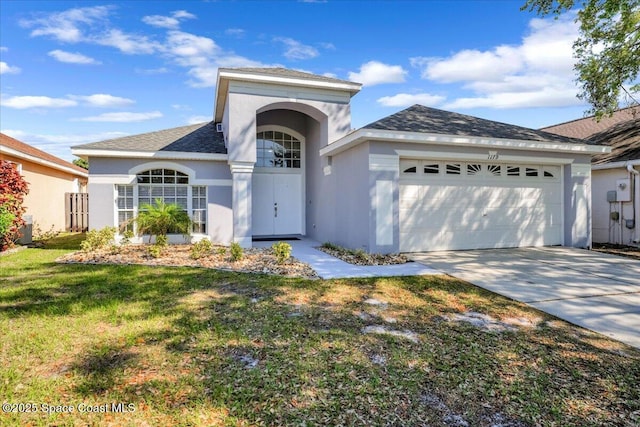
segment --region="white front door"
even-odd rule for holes
[[[302,234],[302,174],[286,174],[270,173],[266,174],[254,173],[252,181],[252,234],[256,236],[279,235]]]

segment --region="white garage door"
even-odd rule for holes
[[[559,166],[447,161],[409,160],[400,159],[400,251],[405,252],[556,245],[562,244],[563,221],[562,212],[561,170]]]

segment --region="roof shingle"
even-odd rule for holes
[[[423,106],[416,104],[406,109],[367,125],[362,128],[372,129],[426,133],[478,137],[522,140],[546,142],[571,143],[586,143],[585,141],[509,124],[502,123],[461,114]]]
[[[636,106],[618,110],[610,117],[604,117],[599,122],[592,116],[547,127],[542,130],[562,135],[585,138],[592,143],[611,146],[611,153],[597,155],[592,158],[592,164],[602,164],[634,160],[640,160],[640,108]]]
[[[199,153],[226,154],[227,152],[224,142],[223,134],[217,131],[215,122],[207,122],[198,124],[179,127],[146,133],[75,146],[74,149],[88,149],[122,151],[136,151],[153,152],[158,151]]]
[[[68,162],[34,147],[0,132],[0,145],[30,156],[53,163],[60,166],[74,170],[81,174],[86,175],[88,171],[72,163]]]

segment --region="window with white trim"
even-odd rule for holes
[[[293,168],[297,169],[301,168],[301,142],[296,138],[286,133],[277,131],[263,131],[256,134],[256,142],[257,158],[256,167],[275,168]]]
[[[132,220],[134,217],[134,206],[133,185],[116,185],[117,195],[118,221],[118,226],[119,230],[128,230],[133,231],[133,225]]]
[[[116,185],[117,195],[118,225],[122,228],[124,224],[129,224],[131,219],[140,211],[145,204],[151,205],[159,198],[168,204],[176,204],[189,215],[193,222],[193,232],[198,234],[206,232],[207,204],[207,191],[206,186],[189,185],[189,178],[187,174],[171,169],[152,169],[136,174],[136,185]],[[127,229],[133,229],[128,225]]]

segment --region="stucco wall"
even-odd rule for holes
[[[1,158],[22,165],[22,175],[28,183],[29,191],[24,200],[25,214],[32,215],[34,223],[43,231],[54,230],[62,232],[65,228],[65,192],[78,192],[84,188],[78,182],[86,178],[80,178],[76,182],[76,176],[26,160],[3,154]]]
[[[293,88],[285,86],[233,82],[229,84],[228,103],[229,108],[225,110],[223,121],[229,123],[227,134],[229,141],[229,161],[234,162],[255,162],[256,157],[255,140],[257,121],[256,116],[260,113],[264,113],[270,110],[287,110],[298,111],[312,117],[321,124],[321,140],[326,144],[343,136],[350,130],[351,122],[349,96],[348,92],[340,92],[299,88]]]
[[[625,222],[626,219],[633,219],[633,202],[622,202],[610,203],[607,200],[607,192],[616,189],[616,181],[620,179],[630,179],[630,173],[624,168],[617,168],[615,169],[593,170],[592,175],[593,230],[593,241],[599,243],[616,243],[629,244],[638,239],[635,228],[631,229],[627,228]],[[640,188],[636,187],[636,216],[640,211]],[[610,219],[610,212],[616,212],[620,213],[620,221],[615,221]],[[637,179],[634,175],[631,180]]]
[[[145,169],[164,168],[173,169],[190,174],[190,185],[206,185],[208,193],[207,218],[208,235],[213,242],[220,243],[229,243],[233,236],[231,201],[231,174],[227,162],[217,161],[185,160],[175,161],[168,160],[100,158],[90,158],[90,171],[89,184],[90,204],[89,221],[90,229],[98,229],[108,226],[116,226],[115,209],[115,203],[116,197],[115,184],[133,184],[135,180],[135,175],[132,171]]]
[[[371,212],[371,193],[369,169],[369,143],[363,143],[333,157],[331,166],[336,185],[334,208],[335,214],[331,218],[334,229],[334,236],[333,243],[353,249],[371,250],[370,230]]]

